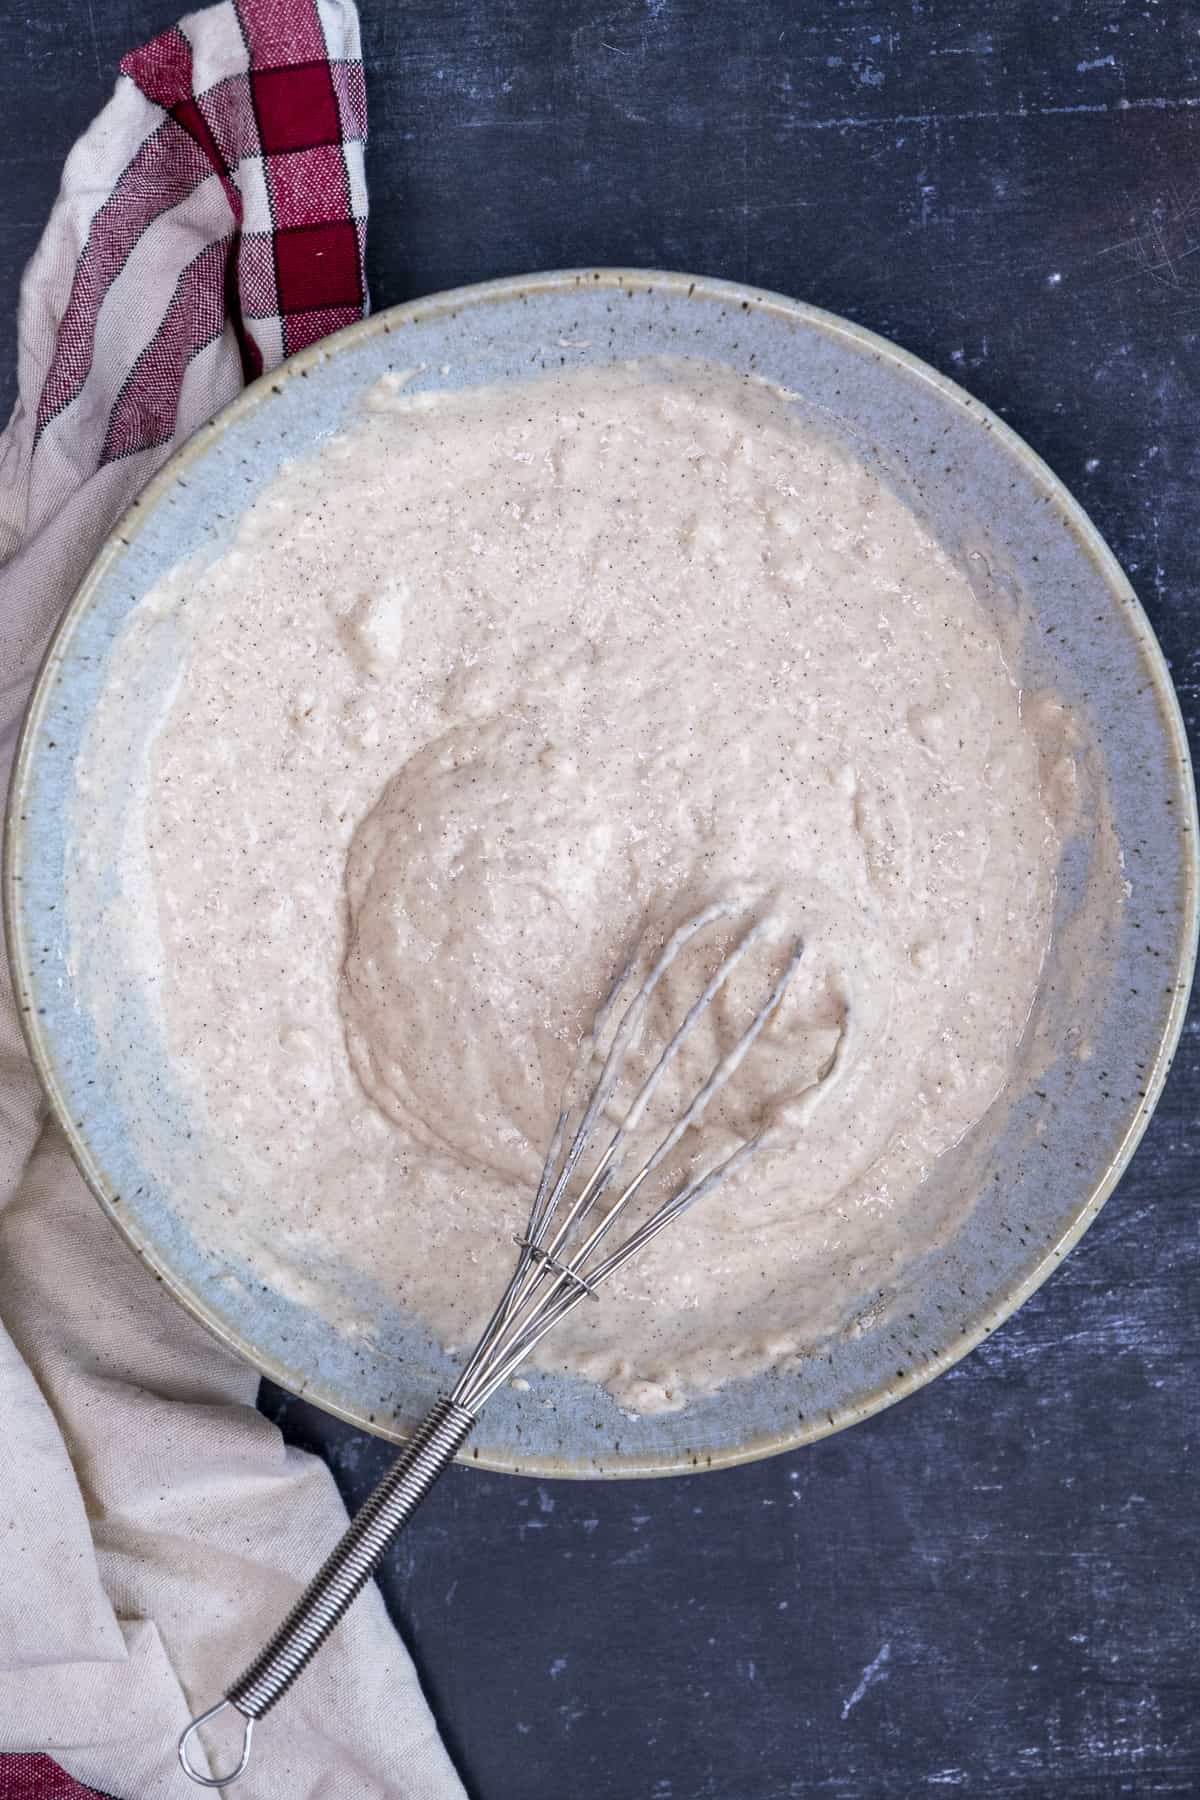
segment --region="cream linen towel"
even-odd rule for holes
[[[198,1793],[177,1768],[175,1741],[192,1712],[212,1701],[279,1620],[346,1520],[330,1475],[320,1462],[289,1449],[254,1406],[258,1378],[179,1309],[129,1251],[86,1190],[45,1110],[24,1051],[7,978],[0,996],[0,1408],[5,1447],[0,1486],[0,1752],[45,1750],[77,1778],[125,1800],[178,1800]],[[115,96],[69,157],[58,202],[22,286],[18,408],[0,444],[0,751],[6,776],[24,700],[49,631],[108,526],[169,452],[261,367],[362,310],[352,271],[333,289],[326,258],[310,295],[293,257],[288,294],[250,292],[246,275],[280,221],[266,207],[273,152],[304,157],[315,181],[345,172],[308,201],[327,246],[360,267],[365,215],[358,18],[342,0],[241,0],[209,8],[125,61]],[[251,1769],[235,1789],[240,1800],[456,1799],[462,1792],[377,1590],[370,1589],[278,1712],[259,1726]],[[257,143],[249,89],[257,69],[304,68],[299,119],[313,119],[313,66],[328,61],[341,142],[317,152],[288,147],[286,107],[272,144]],[[226,317],[226,259],[235,258],[245,316]]]

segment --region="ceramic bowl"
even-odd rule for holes
[[[187,1308],[273,1380],[368,1430],[400,1437],[446,1382],[446,1360],[427,1332],[361,1275],[343,1274],[351,1309],[376,1321],[369,1341],[263,1284],[192,1233],[187,1195],[204,1184],[204,1140],[194,1112],[136,984],[116,982],[113,994],[127,1050],[118,1070],[102,1056],[75,974],[97,943],[72,944],[63,899],[81,744],[114,641],[136,600],[181,556],[216,553],[230,538],[238,508],[282,466],[353,416],[363,392],[387,370],[412,369],[415,389],[524,377],[542,368],[680,351],[759,373],[798,394],[831,433],[915,491],[935,533],[956,554],[982,542],[1034,609],[1023,652],[1027,680],[1053,686],[1086,715],[1105,764],[1129,882],[1110,966],[1093,976],[1093,1056],[1057,1055],[1033,1092],[1017,1093],[982,1170],[956,1165],[979,1195],[953,1242],[909,1267],[887,1318],[826,1345],[797,1371],[744,1378],[674,1414],[629,1419],[605,1392],[583,1381],[531,1372],[527,1391],[504,1390],[488,1408],[467,1454],[484,1466],[549,1475],[633,1475],[718,1466],[788,1448],[860,1419],[932,1378],[994,1329],[1051,1271],[1110,1194],[1148,1121],[1179,1033],[1196,942],[1195,800],[1179,709],[1153,632],[1116,562],[1076,502],[1032,451],[976,400],[896,347],[833,316],[773,295],[680,275],[601,270],[547,274],[464,289],[379,314],[300,355],[247,390],[167,464],[113,533],[68,609],[31,700],[9,802],[5,894],[10,956],[31,1052],[79,1165],[116,1226]],[[178,1136],[180,1179],[164,1190],[142,1166],[124,1095],[137,1086]],[[104,771],[115,804],[89,828],[106,868],[118,867],[125,769]],[[147,672],[147,690],[130,714],[129,769],[145,748],[166,666]]]

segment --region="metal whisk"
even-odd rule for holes
[[[193,1782],[213,1789],[234,1781],[248,1765],[254,1724],[281,1699],[337,1625],[411,1515],[465,1442],[484,1406],[554,1326],[683,1212],[746,1164],[768,1137],[769,1128],[759,1129],[711,1168],[676,1179],[616,1248],[603,1246],[638,1194],[664,1166],[682,1139],[732,1077],[778,1006],[800,962],[802,945],[793,946],[782,972],[765,1001],[631,1177],[621,1173],[622,1157],[681,1048],[733,972],[768,929],[769,920],[753,922],[712,973],[629,1102],[590,1172],[582,1166],[608,1115],[655,990],[682,950],[708,928],[737,916],[741,909],[735,901],[717,901],[670,934],[618,1022],[605,1053],[601,1045],[622,993],[632,984],[636,958],[622,971],[580,1049],[508,1285],[450,1396],[437,1400],[268,1644],[218,1702],[191,1722],[178,1743],[180,1763]],[[245,1721],[237,1766],[222,1775],[205,1774],[192,1760],[192,1742],[201,1726],[228,1707]],[[600,1055],[603,1063],[590,1091],[577,1098]]]

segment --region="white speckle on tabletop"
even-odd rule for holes
[[[856,1687],[842,1705],[841,1717],[844,1722],[851,1712],[863,1699],[871,1687],[887,1679],[888,1675],[887,1665],[891,1654],[891,1647],[889,1643],[884,1643],[872,1661],[866,1666]]]

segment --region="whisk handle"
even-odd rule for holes
[[[476,1423],[476,1415],[450,1399],[440,1399],[420,1423],[392,1466],[354,1517],[343,1536],[265,1647],[214,1707],[191,1722],[179,1741],[179,1758],[185,1772],[198,1785],[216,1788],[235,1780],[247,1767],[253,1725],[282,1698],[341,1620],[415,1510],[460,1449]],[[191,1740],[200,1725],[228,1706],[246,1721],[240,1762],[228,1773],[213,1777],[195,1768],[190,1755]]]

